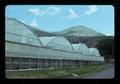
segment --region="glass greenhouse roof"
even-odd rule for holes
[[[40,41],[41,41],[43,46],[46,46],[49,41],[50,41],[54,38],[56,37],[54,36],[52,37],[39,37]]]
[[[100,54],[97,48],[89,48],[90,54],[96,56],[100,56]]]
[[[78,52],[82,53],[83,54],[88,54],[89,56],[90,52],[89,49],[85,44],[81,43],[77,44],[72,44],[72,46],[73,46],[75,51]]]
[[[74,51],[73,48],[73,46],[71,44],[65,37],[58,36],[54,38],[47,43],[47,46],[54,49],[64,50],[69,51]]]
[[[5,40],[16,42],[28,44],[40,46],[42,45],[40,41],[29,28],[30,27],[27,27],[24,23],[20,22],[13,18],[6,18],[5,21],[5,30],[6,34],[5,32],[6,36],[5,34]]]

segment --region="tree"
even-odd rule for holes
[[[96,44],[96,46],[98,49],[101,55],[104,56],[106,61],[107,61],[114,58],[114,38],[107,38],[109,39],[104,39],[100,41]]]

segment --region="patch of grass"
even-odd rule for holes
[[[71,77],[73,73],[78,75],[79,78],[82,74],[84,74],[92,72],[97,72],[108,68],[112,66],[110,65],[88,65],[90,66],[76,67],[72,68],[70,67],[66,67],[53,69],[49,69],[37,70],[23,71],[6,71],[6,78],[15,79],[13,78],[18,78],[22,79],[23,78],[28,78],[26,79],[30,78],[34,79],[35,78],[64,78]]]

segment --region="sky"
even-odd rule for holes
[[[78,26],[82,25],[95,30],[106,35],[111,36],[111,35],[114,36],[114,7],[111,5],[7,5],[5,9],[5,15],[6,17],[15,18],[20,21],[28,25],[29,25],[33,26],[41,30],[47,31],[50,32],[61,31],[61,30],[76,26]]]

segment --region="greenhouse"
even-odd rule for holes
[[[11,41],[15,42],[28,44],[33,45],[41,46],[42,45],[40,41],[37,36],[35,36],[33,32],[24,24],[14,19],[6,18],[5,25],[5,40]]]
[[[91,55],[96,56],[100,56],[100,54],[97,48],[89,48],[90,54]]]
[[[80,44],[72,44],[74,48],[74,50],[77,52],[81,52],[79,53],[90,55],[90,52],[88,47],[83,43],[78,43]]]
[[[73,47],[72,44],[64,37],[58,36],[54,38],[47,43],[47,46],[53,49],[56,49],[68,51],[73,51]]]
[[[64,67],[68,66],[70,67],[77,66],[81,66],[91,64],[99,64],[104,63],[104,57],[101,56],[97,53],[99,53],[97,49],[88,49],[88,48],[85,44],[81,43],[77,44],[72,44],[63,36],[56,36],[42,37],[38,36],[37,28],[34,32],[34,29],[31,27],[13,18],[6,18],[5,21],[5,64],[6,70],[13,70],[30,69],[34,69],[53,68]]]
[[[54,38],[56,37],[54,36],[52,37],[39,37],[40,41],[41,41],[43,46],[47,46],[47,43],[53,39]]]

